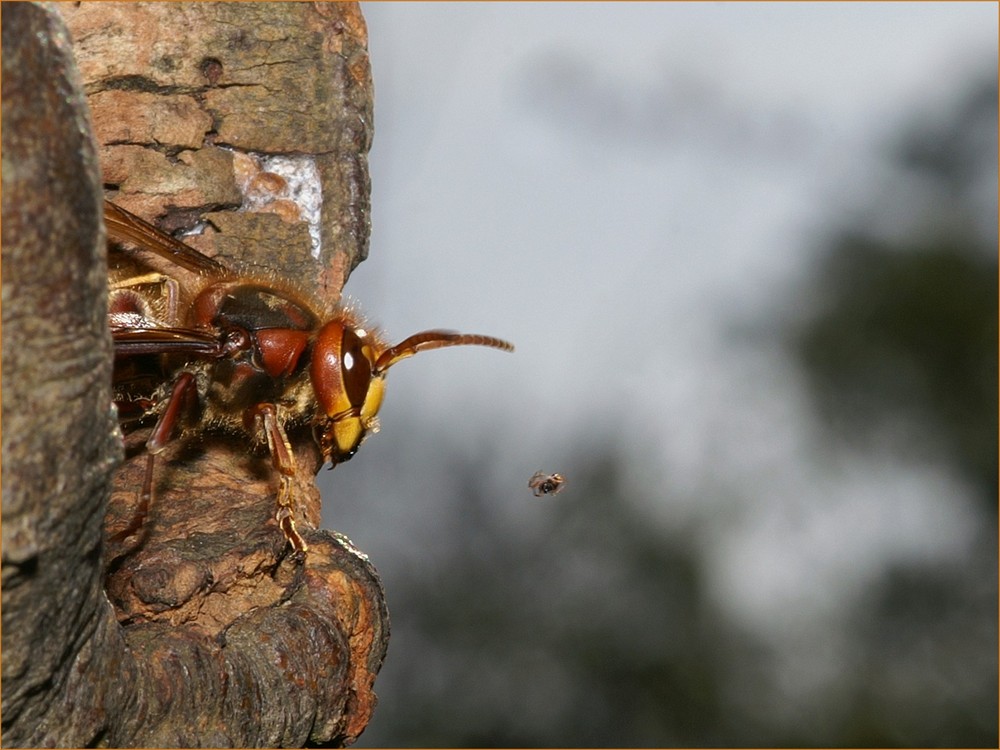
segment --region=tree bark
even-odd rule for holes
[[[111,405],[111,345],[106,322],[106,251],[101,225],[102,182],[117,203],[168,228],[205,216],[210,229],[189,243],[220,258],[264,266],[314,292],[332,311],[348,273],[367,254],[369,210],[366,154],[371,139],[371,87],[364,22],[356,5],[299,3],[83,4],[60,6],[3,3],[3,15],[3,743],[8,746],[287,746],[350,744],[364,728],[376,703],[372,685],[387,648],[388,618],[380,582],[368,559],[340,535],[313,529],[319,518],[319,498],[312,481],[320,459],[307,434],[293,437],[303,486],[311,487],[299,525],[310,549],[303,560],[287,554],[284,537],[273,521],[276,481],[267,459],[224,435],[171,446],[158,462],[153,506],[141,546],[106,541],[132,517],[144,465],[140,433],[122,444]],[[313,222],[275,193],[255,202],[256,212],[232,210],[274,183],[267,161],[275,154],[293,155],[319,184],[323,202]],[[88,101],[98,139],[91,135]]]

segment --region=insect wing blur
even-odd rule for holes
[[[528,480],[528,486],[533,489],[533,494],[537,497],[552,494],[557,494],[564,488],[566,481],[562,475],[557,473],[548,474],[538,471]]]

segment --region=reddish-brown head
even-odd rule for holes
[[[313,428],[325,460],[335,464],[352,457],[367,433],[377,431],[377,414],[383,401],[385,372],[392,365],[421,351],[450,346],[477,345],[512,351],[514,347],[508,342],[492,337],[441,330],[431,330],[415,334],[388,348],[374,334],[343,319],[334,319],[320,328],[313,345],[310,367],[310,375],[319,408]]]

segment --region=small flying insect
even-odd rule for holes
[[[566,481],[560,473],[545,474],[541,471],[538,471],[529,479],[528,486],[533,489],[533,492],[536,497],[540,497],[544,495],[557,494],[565,487]]]
[[[242,436],[252,446],[266,447],[279,480],[275,517],[289,544],[300,553],[308,547],[296,528],[295,458],[287,433],[293,428],[308,427],[330,467],[353,457],[366,435],[375,432],[388,368],[421,351],[468,344],[513,352],[511,343],[489,336],[434,329],[416,333],[392,346],[348,307],[338,307],[326,314],[320,300],[272,275],[241,273],[200,252],[113,203],[105,201],[105,221],[110,239],[149,251],[172,267],[166,273],[142,271],[142,263],[128,257],[109,270],[109,316],[115,356],[114,392],[123,431],[154,423],[145,445],[147,461],[137,512],[129,527],[114,536],[122,540],[140,530],[151,505],[155,457],[176,437],[221,432]],[[182,286],[177,278],[186,274],[192,280]]]

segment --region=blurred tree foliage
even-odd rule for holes
[[[918,237],[903,246],[854,233],[839,238],[821,273],[832,300],[798,335],[799,356],[812,383],[814,398],[826,423],[857,445],[866,436],[884,443],[887,436],[897,450],[916,459],[941,456],[975,483],[990,507],[995,509],[997,469],[997,261],[972,251],[980,237]]]
[[[452,497],[453,548],[430,574],[423,568],[404,584],[392,604],[409,616],[393,634],[393,647],[420,649],[420,659],[404,662],[394,685],[391,727],[373,726],[379,743],[392,745],[488,747],[666,745],[717,744],[729,736],[720,706],[727,644],[737,641],[706,602],[690,539],[670,538],[629,509],[622,496],[620,463],[605,456],[594,456],[589,471],[574,473],[572,503],[537,501],[551,504],[541,523],[522,534],[512,535],[490,510],[503,500],[485,495],[480,477],[488,470],[489,460],[454,467],[464,483]],[[438,664],[439,673],[427,673],[427,661]]]
[[[388,661],[378,687],[384,705],[360,743],[399,746],[997,746],[997,217],[976,215],[996,207],[997,82],[995,77],[974,88],[950,120],[903,136],[895,156],[903,180],[918,174],[933,203],[916,231],[895,238],[858,224],[833,231],[815,274],[814,314],[782,332],[811,384],[814,403],[829,433],[850,449],[885,450],[889,460],[937,462],[964,477],[980,496],[983,532],[965,559],[950,566],[898,565],[872,587],[863,606],[845,618],[853,655],[826,696],[837,705],[796,713],[796,698],[776,686],[776,646],[762,644],[712,606],[703,576],[699,529],[666,530],[649,523],[623,477],[625,462],[612,453],[579,456],[563,464],[591,467],[570,475],[572,502],[543,497],[548,512],[516,533],[492,511],[506,501],[491,494],[488,459],[453,458],[458,485],[441,537],[449,541],[430,555],[437,562],[414,570],[389,588],[389,603],[408,617],[395,623]],[[890,201],[913,194],[901,189],[872,196],[874,210],[899,211]]]
[[[939,456],[975,484],[989,510],[996,512],[998,465],[998,392],[997,159],[997,84],[995,78],[978,83],[948,121],[914,131],[899,145],[897,162],[910,182],[920,182],[925,194],[926,209],[893,205],[914,195],[914,190],[890,191],[876,199],[873,209],[894,216],[923,212],[923,219],[902,236],[884,238],[864,227],[844,227],[832,238],[815,275],[814,298],[820,300],[815,314],[790,333],[794,350],[811,384],[814,401],[826,425],[858,447],[891,446],[907,458],[923,460]],[[982,206],[991,207],[992,215],[984,222]]]
[[[844,227],[832,237],[815,275],[816,312],[789,333],[789,342],[807,377],[816,409],[829,432],[855,449],[880,451],[900,461],[938,463],[965,480],[981,501],[981,533],[963,561],[950,566],[898,565],[870,592],[868,606],[854,614],[854,640],[865,652],[866,676],[851,686],[854,713],[845,727],[844,743],[873,746],[997,746],[998,670],[997,609],[998,353],[997,80],[995,72],[972,85],[963,101],[941,123],[922,123],[902,138],[895,152],[901,183],[919,183],[923,207],[899,205],[917,192],[902,185],[875,198],[873,209],[892,216],[920,217],[895,235],[863,226]]]

